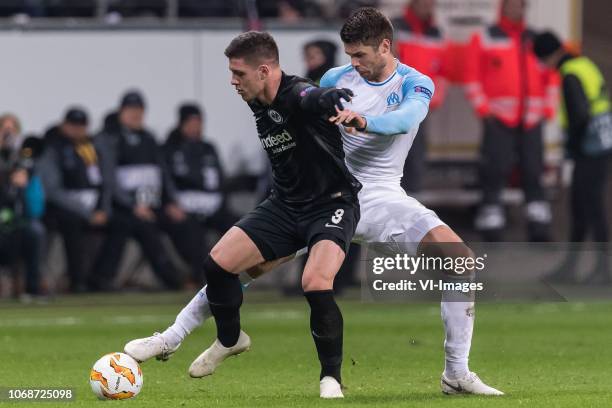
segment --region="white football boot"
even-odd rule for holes
[[[499,396],[504,395],[504,393],[487,385],[473,372],[468,372],[464,377],[457,379],[449,379],[442,373],[440,385],[443,393],[448,395],[461,394],[488,395],[489,396]]]
[[[342,392],[341,385],[334,377],[326,376],[321,379],[320,384],[320,397],[326,399],[341,398],[345,398]]]
[[[237,343],[233,346],[228,348],[223,346],[218,339],[207,349],[194,360],[189,368],[189,375],[194,378],[199,378],[213,374],[216,368],[229,356],[236,355],[249,350],[251,343],[250,337],[245,332],[241,331]]]
[[[163,361],[167,361],[170,357],[180,346],[180,344],[174,348],[169,347],[161,334],[156,332],[153,336],[133,340],[127,343],[124,347],[124,352],[132,357],[139,362],[144,362],[154,357],[158,360]]]

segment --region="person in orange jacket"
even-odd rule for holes
[[[483,195],[482,204],[475,220],[476,228],[482,231],[486,240],[500,240],[506,223],[504,210],[501,201],[501,194],[517,157],[520,168],[520,176],[526,204],[525,212],[528,223],[528,236],[530,241],[549,241],[549,227],[551,220],[551,211],[541,181],[543,170],[543,121],[554,117],[559,93],[559,80],[557,74],[539,63],[533,51],[532,41],[535,34],[525,25],[526,0],[502,0],[500,18],[496,24],[487,28],[484,32],[473,37],[466,65],[467,82],[466,86],[467,96],[484,125],[484,132],[481,147],[480,181]]]
[[[393,20],[393,25],[396,31],[396,56],[401,62],[414,68],[434,81],[436,90],[430,105],[430,110],[435,110],[442,104],[446,95],[447,82],[444,71],[445,63],[444,64],[446,46],[440,30],[435,24],[433,17],[436,0],[410,0],[405,8],[403,17]],[[422,187],[422,182],[426,156],[427,119],[421,125],[410,151],[405,164],[402,182],[404,189],[410,193],[418,192]]]

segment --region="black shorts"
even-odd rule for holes
[[[305,247],[311,249],[313,245],[322,240],[330,240],[338,244],[346,254],[354,234],[360,215],[358,200],[341,197],[320,203],[305,211],[290,207],[273,197],[269,197],[239,221],[235,225],[244,231],[255,244],[266,261],[270,261],[291,255]]]

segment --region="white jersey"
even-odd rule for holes
[[[368,123],[364,132],[349,133],[341,126],[346,163],[350,171],[364,185],[359,194],[361,215],[354,237],[355,242],[387,243],[389,253],[400,251],[415,254],[419,243],[430,230],[444,224],[433,211],[429,210],[415,199],[407,195],[400,185],[405,161],[421,122],[425,118],[434,89],[433,83],[428,77],[409,67],[398,62],[397,67],[391,76],[381,83],[367,82],[350,64],[329,70],[321,79],[320,86],[352,89],[355,96],[345,107],[354,111],[365,117]]]
[[[350,88],[355,95],[351,102],[345,104],[346,108],[365,116],[368,121],[366,131],[350,133],[340,125],[346,157],[346,164],[353,175],[362,182],[375,181],[393,182],[399,184],[403,173],[404,163],[418,130],[419,124],[425,116],[434,90],[433,82],[426,76],[402,63],[397,62],[397,68],[389,78],[379,83],[373,83],[366,80],[349,64],[329,70],[321,80],[320,87]],[[388,118],[386,114],[400,110],[410,102],[414,104],[414,100],[422,101],[415,103],[423,109],[418,112],[421,118],[414,117],[415,112],[406,112],[406,115],[392,115]],[[391,134],[396,130],[401,133]],[[377,133],[383,130],[386,134]]]

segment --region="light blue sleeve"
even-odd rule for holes
[[[336,85],[339,80],[345,73],[349,72],[353,67],[349,64],[333,68],[327,71],[320,80],[319,85],[321,88],[325,88],[336,87]]]
[[[424,75],[419,74],[417,75],[406,75],[402,87],[403,99],[397,110],[378,116],[371,116],[365,115],[367,122],[366,131],[384,135],[390,135],[406,133],[411,129],[419,125],[425,118],[428,112],[430,102],[435,90],[433,82],[430,78]]]

